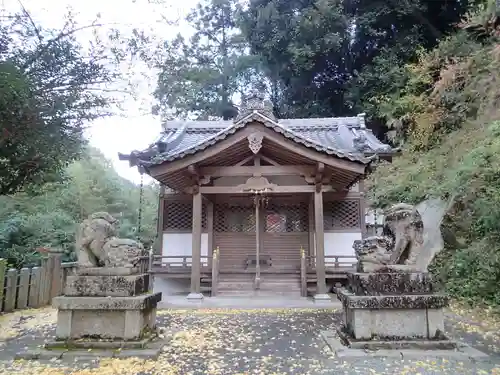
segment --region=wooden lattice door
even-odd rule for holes
[[[249,267],[248,261],[256,254],[256,226],[255,209],[250,200],[237,205],[228,203],[220,203],[215,205],[214,210],[214,245],[219,248],[219,257],[221,272],[232,271],[246,272]]]
[[[262,254],[264,254],[272,259],[272,268],[275,272],[298,271],[300,268],[300,258],[301,248],[308,253],[309,237],[309,232],[308,205],[302,202],[298,203],[279,201],[281,199],[277,198],[270,201],[264,211],[264,221],[262,237]]]

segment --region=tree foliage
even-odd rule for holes
[[[66,260],[74,260],[75,230],[80,223],[92,213],[100,211],[107,211],[119,220],[119,235],[128,238],[139,238],[148,245],[155,241],[158,197],[158,186],[145,185],[141,229],[138,234],[138,219],[140,192],[139,187],[118,175],[108,160],[96,149],[86,149],[82,159],[69,165],[65,171],[68,177],[65,181],[45,184],[36,196],[26,193],[21,193],[8,197],[0,197],[0,258],[6,258],[14,267],[37,263],[41,254],[36,250],[44,247],[64,252]]]
[[[83,46],[75,38],[79,32],[95,30],[103,26],[98,20],[88,25],[78,25],[71,14],[67,15],[64,27],[58,31],[38,25],[25,8],[21,12],[13,15],[0,25],[0,195],[12,194],[27,188],[32,189],[48,182],[57,180],[66,166],[81,155],[85,142],[82,134],[87,123],[111,113],[115,102],[111,86],[118,78],[122,78],[118,63],[125,58],[125,51],[135,53],[142,36],[138,33],[128,42],[115,31],[110,31],[109,36],[114,45],[105,43],[94,33],[94,40]]]
[[[500,186],[499,182],[500,154],[500,98],[498,94],[500,63],[499,37],[500,25],[494,12],[494,7],[484,7],[469,15],[463,22],[459,31],[441,41],[435,49],[421,54],[418,61],[403,67],[409,77],[402,89],[392,95],[382,95],[377,100],[378,110],[394,122],[399,124],[398,131],[405,131],[408,140],[402,156],[395,159],[392,165],[380,166],[372,177],[370,193],[374,205],[385,206],[397,202],[417,203],[429,197],[440,197],[453,200],[453,204],[445,219],[444,231],[452,234],[456,241],[448,243],[446,249],[436,260],[433,271],[439,276],[451,294],[474,303],[486,302],[497,306],[500,302],[500,294],[498,289],[500,262],[500,250],[498,243],[500,236]]]
[[[237,110],[233,103],[233,98],[236,94],[244,96],[250,84],[259,78],[258,61],[255,56],[249,55],[247,45],[236,26],[236,17],[238,10],[238,2],[234,0],[207,0],[199,3],[187,16],[187,20],[194,29],[194,33],[189,39],[179,34],[172,41],[165,41],[161,53],[161,57],[157,64],[160,71],[155,96],[158,102],[154,109],[155,113],[161,113],[165,117],[185,117],[194,116],[201,119],[220,118],[228,119],[236,116]]]
[[[340,116],[366,111],[375,121],[378,117],[375,105],[370,105],[372,96],[392,90],[405,82],[397,67],[415,59],[419,48],[427,50],[435,46],[441,38],[453,30],[470,5],[476,1],[448,1],[444,2],[429,0],[410,1],[354,0],[345,1],[331,0],[250,0],[248,9],[243,14],[241,26],[253,52],[261,58],[269,79],[280,81],[281,95],[274,99],[275,110],[285,116]]]

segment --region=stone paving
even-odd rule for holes
[[[92,360],[82,354],[82,358],[70,361],[56,359],[36,362],[12,361],[13,356],[26,348],[40,345],[53,334],[55,327],[55,310],[48,309],[28,310],[0,316],[0,374],[83,375],[109,375],[113,374],[136,375],[205,375],[280,374],[440,374],[500,374],[500,339],[497,321],[492,320],[485,324],[485,319],[451,311],[447,315],[447,331],[455,338],[463,341],[490,355],[487,361],[465,361],[426,357],[411,360],[367,357],[344,361],[334,357],[319,335],[322,330],[333,330],[341,320],[340,310],[311,308],[293,309],[282,309],[272,308],[247,310],[206,308],[190,309],[168,309],[159,311],[158,325],[163,328],[165,344],[162,354],[156,362],[137,359],[121,359]]]

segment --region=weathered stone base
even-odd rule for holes
[[[130,267],[90,267],[86,268],[84,267],[80,267],[75,270],[75,275],[90,276],[126,276],[138,274],[140,270],[136,267],[128,268]]]
[[[330,295],[326,294],[315,294],[313,298],[314,302],[317,303],[323,303],[327,302],[327,303],[331,302],[332,299]]]
[[[431,274],[419,272],[394,272],[360,273],[348,273],[347,280],[349,286],[349,290],[358,295],[376,296],[377,295],[423,295],[435,293],[434,286]]]
[[[53,299],[53,307],[58,309],[56,332],[56,340],[72,340],[86,338],[121,340],[141,340],[145,335],[154,331],[156,327],[156,307],[161,298],[161,293],[150,293],[133,297],[71,297],[61,296]]]
[[[203,294],[199,293],[189,293],[187,297],[187,300],[191,302],[202,302],[204,298]]]
[[[416,339],[439,340],[445,339],[443,335],[444,329],[444,316],[443,309],[448,303],[446,296],[432,295],[408,295],[376,296],[357,296],[345,289],[339,289],[337,293],[343,305],[344,311],[344,322],[346,333],[356,340],[371,340],[375,338],[391,340],[411,340]]]
[[[440,350],[452,350],[457,348],[457,343],[443,336],[442,339],[431,340],[414,338],[410,340],[385,339],[358,340],[354,339],[350,334],[345,331],[345,327],[337,328],[337,333],[342,344],[349,348],[356,349],[372,350],[391,349],[397,350],[402,349]]]
[[[82,360],[87,361],[102,358],[128,358],[135,357],[143,359],[156,360],[159,356],[163,347],[166,343],[160,339],[146,342],[142,347],[131,347],[128,342],[125,347],[116,348],[113,342],[104,344],[110,344],[109,348],[105,345],[101,345],[97,348],[83,348],[67,347],[61,346],[61,342],[54,342],[50,344],[54,344],[51,349],[46,348],[28,349],[16,354],[15,360],[48,360],[61,359],[73,361]],[[58,343],[59,347],[53,346]]]
[[[322,331],[320,337],[324,340],[328,347],[338,359],[348,361],[353,361],[371,358],[390,358],[416,360],[423,360],[426,358],[443,358],[451,360],[466,361],[473,361],[488,360],[489,356],[482,352],[467,345],[460,343],[455,343],[455,348],[449,349],[429,349],[424,347],[402,348],[397,347],[374,350],[367,348],[351,348],[344,346],[341,340],[335,332],[327,331]]]
[[[149,284],[149,274],[139,274],[137,275],[119,276],[113,275],[99,276],[77,275],[71,275],[67,277],[66,284],[64,290],[64,296],[69,297],[73,296],[100,297],[121,297],[136,296],[147,292]]]
[[[129,341],[111,340],[107,341],[90,339],[75,340],[50,341],[45,343],[44,348],[50,350],[60,350],[93,349],[107,350],[126,349],[144,349],[156,338],[154,334],[151,337],[136,341]]]

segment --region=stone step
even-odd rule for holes
[[[218,291],[218,296],[225,297],[274,297],[287,296],[291,296],[295,297],[300,296],[300,291],[291,291],[287,292],[263,290],[242,291],[238,291],[232,290],[234,291]]]
[[[261,282],[260,287],[261,290],[278,291],[276,292],[282,291],[286,292],[287,291],[300,291],[300,286],[285,286],[287,285],[277,287],[275,286],[269,285],[264,283],[263,285]],[[223,285],[219,285],[217,289],[219,291],[235,291],[254,290],[254,285],[252,284],[248,284],[250,285],[229,286]]]

